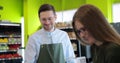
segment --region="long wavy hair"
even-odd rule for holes
[[[72,25],[76,35],[78,39],[80,39],[82,41],[78,34],[77,34],[75,25],[75,21],[78,21],[84,25],[84,26],[91,35],[97,40],[101,42],[112,42],[116,43],[120,45],[120,36],[118,32],[117,34],[117,31],[109,24],[107,20],[102,13],[98,8],[92,5],[88,4],[81,6],[76,12],[73,17]],[[82,42],[83,44],[85,43],[83,42]],[[79,26],[78,24],[77,26]]]

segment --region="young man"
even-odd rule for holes
[[[69,38],[67,33],[61,30],[57,29],[54,27],[56,18],[57,18],[54,7],[51,5],[47,4],[43,4],[39,9],[38,13],[40,21],[43,27],[43,28],[39,30],[31,36],[29,37],[28,44],[25,51],[25,63],[65,63],[65,62],[70,63],[74,63],[76,62],[72,59],[71,58],[75,57],[73,49]]]

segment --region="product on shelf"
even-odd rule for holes
[[[17,54],[13,54],[13,57],[16,58],[23,57],[21,56],[20,55],[16,53]]]
[[[16,53],[17,54],[0,54],[0,59],[11,59],[22,58],[22,56],[20,56],[20,55]]]
[[[8,44],[20,44],[21,42],[21,38],[9,38],[8,41],[9,41]]]
[[[6,45],[8,44],[0,44],[0,51],[6,51],[10,48]]]
[[[66,27],[71,28],[72,27],[71,22],[58,22],[54,25],[58,28],[68,28]]]
[[[5,54],[0,54],[0,59],[4,59],[5,58]]]
[[[73,42],[72,44],[74,51],[77,51],[77,44]]]
[[[9,44],[8,47],[9,45],[9,50],[16,50],[22,45],[20,44]]]
[[[67,32],[70,38],[76,38],[76,36],[74,32]]]
[[[0,43],[7,43],[8,41],[8,39],[6,38],[0,38]]]
[[[20,23],[4,23],[0,22],[0,63],[22,63],[22,56],[18,54],[19,46],[20,48],[22,44],[21,37],[21,27]]]

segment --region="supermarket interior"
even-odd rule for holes
[[[55,22],[55,27],[63,31],[67,32],[68,35],[74,51],[74,53],[77,59],[85,57],[87,60],[84,62],[79,62],[79,61],[76,63],[92,63],[90,48],[91,46],[89,45],[85,46],[81,44],[79,40],[77,38],[75,34],[71,23],[72,23],[73,16],[79,7],[85,4],[91,4],[99,8],[102,13],[103,13],[105,17],[108,21],[116,30],[120,35],[120,0],[0,0],[0,63],[25,63],[25,50],[28,43],[28,38],[37,31],[42,28],[42,23],[41,25],[40,20],[38,16],[38,11],[39,7],[43,4],[50,4],[54,6],[56,12],[57,18]],[[58,33],[59,35],[59,32]]]

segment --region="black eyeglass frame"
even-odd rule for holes
[[[87,28],[83,27],[78,30],[76,30],[77,34],[81,34],[81,32],[85,32],[87,30],[85,29]]]

